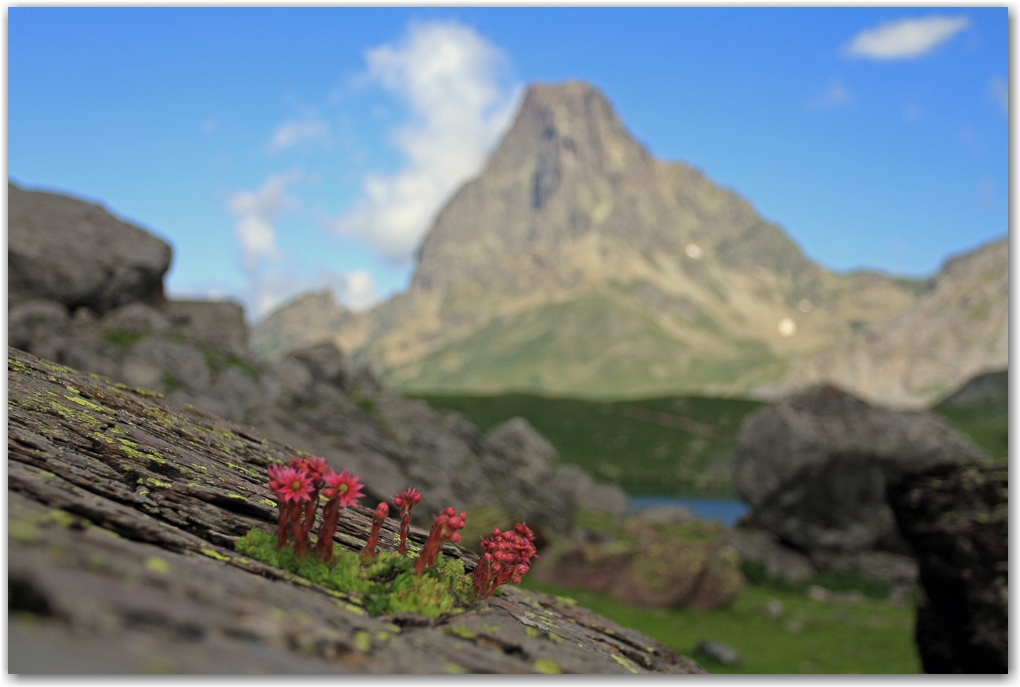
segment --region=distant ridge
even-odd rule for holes
[[[629,134],[602,93],[587,83],[570,82],[529,87],[516,119],[479,176],[465,184],[443,208],[420,248],[417,267],[409,289],[364,314],[347,313],[317,334],[374,363],[392,386],[415,391],[497,392],[515,390],[577,396],[618,397],[691,392],[739,395],[785,377],[793,361],[831,348],[858,329],[883,322],[917,304],[923,284],[874,273],[834,274],[809,261],[779,227],[761,218],[748,201],[717,185],[686,163],[658,161]],[[263,340],[260,323],[253,333],[253,344],[264,356],[280,355],[298,333],[279,325],[286,313],[309,308],[306,302],[286,305],[269,318],[275,334]]]

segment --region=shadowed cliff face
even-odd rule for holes
[[[829,347],[851,331],[851,320],[868,324],[888,318],[916,302],[912,286],[874,274],[834,275],[809,262],[781,229],[760,217],[746,200],[718,186],[686,163],[657,161],[629,134],[602,93],[584,82],[531,86],[516,119],[479,177],[465,184],[444,207],[422,245],[411,288],[363,316],[347,318],[322,336],[379,365],[390,383],[410,389],[490,391],[520,389],[577,394],[627,394],[687,391],[741,391],[782,374],[788,358]],[[280,334],[283,308],[273,320],[273,336],[253,335],[256,351],[278,356],[288,345]],[[292,307],[313,320],[308,299]]]
[[[94,374],[88,375],[8,348],[8,482],[9,668],[12,673],[451,673],[474,672],[682,673],[703,672],[694,662],[637,633],[565,600],[516,588],[462,614],[431,620],[410,614],[368,617],[358,596],[341,594],[239,555],[232,548],[236,539],[254,527],[273,532],[278,513],[265,477],[266,466],[295,454],[295,449],[193,407],[180,406],[148,390],[127,388]],[[335,542],[357,552],[367,539],[373,512],[361,506],[343,510]],[[397,521],[385,523],[380,548],[395,550]],[[472,569],[474,557],[448,544],[444,552]],[[412,528],[411,540],[421,546],[427,534]]]

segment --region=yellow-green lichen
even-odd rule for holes
[[[614,660],[615,660],[622,666],[632,673],[636,674],[640,672],[639,671],[630,660],[626,658],[621,655],[615,654],[611,654]]]
[[[165,482],[161,481],[154,478],[146,478],[145,482],[155,487],[164,488],[171,488],[173,483]]]
[[[267,498],[259,499],[259,503],[275,508],[278,505],[277,502]]]
[[[250,477],[258,479],[262,479],[262,475],[256,471],[230,462],[227,462],[228,467],[229,467],[239,471],[245,474]]]
[[[161,574],[168,574],[170,571],[170,566],[168,562],[161,558],[153,556],[146,559],[143,564],[146,569]]]
[[[214,550],[207,548],[201,548],[200,551],[202,554],[219,561],[228,562],[232,559],[229,557],[219,553]]]
[[[447,673],[454,674],[465,674],[469,672],[466,668],[455,663],[450,662],[446,662],[443,666],[443,670]]]
[[[444,633],[453,636],[457,636],[466,639],[472,639],[478,636],[478,633],[463,625],[451,625],[444,629]]]
[[[561,674],[563,671],[557,663],[548,659],[537,659],[534,663],[534,667],[537,672],[544,674]]]
[[[19,541],[31,543],[39,540],[39,532],[35,525],[30,522],[22,521],[10,521],[8,524],[8,536]]]
[[[92,403],[78,396],[65,395],[64,398],[82,406],[101,412],[106,412],[102,406]]]
[[[369,633],[364,631],[357,631],[354,635],[354,644],[358,650],[364,653],[368,653],[372,649],[371,637]]]
[[[50,477],[56,477],[56,474],[52,472],[45,470],[40,471],[40,472],[43,476]]]
[[[244,500],[246,501],[248,500],[246,497],[239,494],[233,493],[228,493],[228,498]]]

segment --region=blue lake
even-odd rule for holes
[[[736,500],[662,496],[633,496],[628,499],[628,506],[631,511],[635,512],[654,507],[668,505],[688,508],[696,518],[703,520],[713,520],[722,522],[726,527],[733,527],[742,515],[748,512],[750,508],[746,503]]]

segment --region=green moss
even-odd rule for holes
[[[335,565],[330,568],[309,557],[299,558],[291,547],[276,550],[276,536],[254,528],[234,544],[236,551],[259,561],[287,571],[304,580],[338,592],[360,595],[364,600],[365,610],[372,616],[402,612],[411,612],[431,618],[454,613],[474,600],[471,583],[459,560],[445,560],[441,554],[435,566],[418,577],[413,570],[414,558],[381,551],[373,563],[364,566],[358,555],[344,548],[334,545]]]
[[[104,329],[99,332],[101,337],[108,342],[118,347],[127,349],[132,347],[148,335],[148,333],[131,333],[113,330],[108,330]]]

